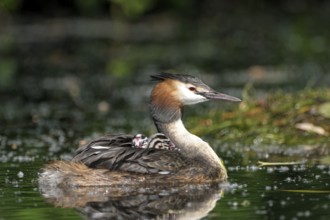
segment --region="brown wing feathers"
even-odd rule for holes
[[[85,163],[88,167],[95,168],[113,170],[119,170],[140,173],[159,173],[166,174],[176,170],[180,167],[185,166],[187,162],[186,162],[178,151],[161,150],[152,148],[142,149],[132,148],[132,135],[120,135],[116,136],[110,136],[102,137],[91,142],[86,145],[79,148],[75,153],[75,155],[72,161]]]

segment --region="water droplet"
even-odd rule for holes
[[[286,219],[284,215],[282,215],[278,218],[281,220],[285,220]]]
[[[250,205],[250,201],[246,200],[245,200],[240,204],[245,207],[246,207]]]
[[[270,200],[267,202],[269,207],[272,207],[274,203],[272,200]]]
[[[289,167],[285,166],[282,166],[279,168],[279,172],[285,172],[289,171]]]
[[[267,168],[267,173],[273,173],[274,172],[274,168],[270,167]]]
[[[291,177],[287,177],[284,181],[289,182],[287,183],[293,182],[293,179]]]
[[[311,212],[307,210],[307,211],[304,212],[304,216],[307,217],[309,217],[311,214]]]
[[[24,173],[21,171],[20,170],[17,174],[17,175],[19,178],[23,178],[24,177]]]

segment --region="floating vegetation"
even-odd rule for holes
[[[304,162],[268,162],[258,161],[259,166],[280,166],[293,165],[297,165],[304,164]]]
[[[281,189],[283,190],[279,190],[285,192],[301,193],[330,193],[330,190],[316,190],[300,189],[296,189],[298,190],[292,189],[283,189],[285,190]]]
[[[281,149],[276,149],[276,153],[282,153],[290,149],[302,149],[298,154],[313,155],[326,155],[330,150],[330,119],[329,117],[330,89],[325,88],[321,89],[308,89],[294,93],[288,93],[281,91],[270,95],[265,98],[257,99],[251,97],[252,88],[250,87],[243,92],[243,100],[238,109],[227,112],[223,112],[216,110],[210,112],[205,118],[201,118],[190,120],[190,127],[193,132],[199,135],[216,137],[223,143],[230,143],[234,144],[238,141],[245,146],[249,146],[249,149],[255,148],[266,150],[273,147]]]

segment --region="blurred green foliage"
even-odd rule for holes
[[[13,12],[17,11],[20,7],[22,3],[22,0],[0,0],[0,14],[1,16],[1,12]]]
[[[0,62],[0,88],[9,87],[11,86],[14,81],[14,77],[17,69],[17,63],[14,59],[10,59],[9,58],[5,59],[1,59]]]
[[[0,0],[1,11],[14,13],[7,13],[22,19],[12,19],[13,23],[4,24],[8,31],[0,32],[0,39],[9,38],[17,41],[17,47],[8,52],[18,54],[31,60],[54,61],[54,57],[52,53],[56,53],[56,64],[50,68],[43,66],[39,68],[47,69],[44,74],[56,72],[70,72],[76,67],[75,72],[81,72],[80,68],[74,65],[88,66],[92,69],[103,68],[96,71],[113,75],[130,76],[152,64],[156,69],[167,68],[179,68],[183,66],[189,66],[207,72],[218,72],[225,69],[245,69],[252,65],[271,66],[284,65],[315,66],[309,70],[315,75],[315,71],[325,73],[329,72],[328,62],[330,55],[328,48],[330,44],[330,29],[326,28],[330,13],[329,8],[330,3],[319,1],[280,1],[276,2],[264,1],[254,1],[247,3],[243,1],[232,2],[218,1],[180,1],[170,0],[166,1],[144,0],[115,0],[109,1],[105,0],[41,1]],[[19,70],[37,69],[32,65],[38,62],[19,63]],[[73,62],[69,63],[67,58],[72,58],[83,62]],[[0,41],[0,50],[4,44]],[[37,51],[32,54],[29,50]],[[27,49],[30,45],[34,49]],[[58,17],[64,19],[52,19]],[[30,43],[27,39],[33,39]]]
[[[106,68],[106,72],[110,75],[112,75],[121,78],[129,76],[134,73],[134,69],[132,65],[132,63],[124,61],[126,60],[124,59],[116,58],[118,59],[112,59],[108,64]]]
[[[330,117],[330,102],[326,102],[326,103],[320,105],[319,108],[318,112],[324,117],[329,119]]]
[[[263,99],[244,98],[238,109],[233,111],[224,113],[220,111],[214,110],[202,119],[195,119],[189,121],[193,133],[215,137],[224,142],[231,143],[239,142],[241,145],[250,146],[254,145],[260,148],[266,148],[269,146],[283,146],[284,149],[289,146],[299,147],[309,145],[317,152],[323,148],[330,150],[330,119],[326,116],[329,112],[328,106],[330,102],[330,89],[314,89],[312,90],[305,90],[298,93],[286,93],[282,91],[270,95]],[[306,124],[312,128],[299,129],[301,124]],[[325,133],[317,132],[321,130]]]
[[[154,0],[110,0],[113,2],[121,6],[122,9],[126,16],[132,19],[137,18],[144,14],[147,10],[151,8],[155,2]]]
[[[96,15],[101,13],[102,11],[103,6],[104,8],[103,1],[87,0],[74,0],[75,4],[79,11],[82,15]]]

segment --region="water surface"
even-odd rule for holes
[[[306,164],[302,165],[271,167],[259,167],[254,164],[242,165],[231,162],[227,164],[229,176],[229,182],[214,186],[208,186],[204,185],[192,186],[168,187],[155,189],[141,187],[140,189],[125,195],[110,194],[106,188],[70,189],[64,193],[47,191],[41,192],[36,181],[37,173],[43,162],[39,161],[31,162],[1,164],[1,187],[0,191],[1,203],[1,218],[6,219],[42,219],[46,218],[57,219],[81,219],[82,215],[95,218],[121,216],[133,218],[139,217],[150,218],[157,217],[168,218],[189,216],[189,218],[200,218],[206,215],[208,219],[229,218],[235,218],[244,219],[248,218],[261,219],[329,219],[329,203],[330,199],[329,184],[330,169],[328,165],[312,165]]]

